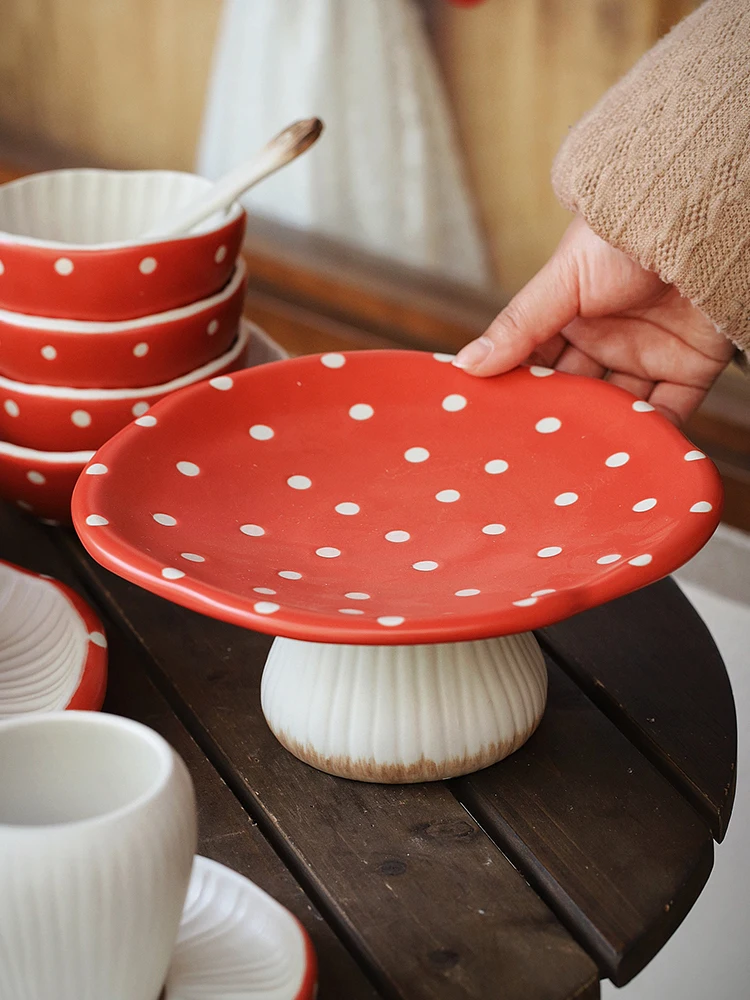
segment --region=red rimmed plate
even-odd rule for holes
[[[609,384],[532,366],[489,379],[475,379],[451,365],[449,356],[405,351],[369,351],[296,358],[233,374],[172,395],[102,446],[79,480],[73,498],[74,523],[87,549],[104,566],[152,591],[195,610],[265,632],[313,641],[376,644],[459,641],[524,631],[553,622],[646,585],[676,569],[702,547],[718,525],[723,491],[714,465],[650,405]]]

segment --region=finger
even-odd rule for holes
[[[621,387],[641,399],[648,400],[654,388],[655,382],[622,372],[613,371],[606,379],[613,385]]]
[[[482,336],[464,347],[453,361],[455,365],[477,375],[487,376],[506,371],[522,362],[542,344],[551,339],[577,315],[579,308],[577,275],[569,255],[558,251],[501,312]]]
[[[568,345],[568,343],[563,334],[558,333],[549,340],[537,346],[525,361],[530,365],[536,365],[553,368],[555,367],[558,360]]]
[[[701,403],[707,394],[706,389],[665,382],[659,382],[648,397],[648,402],[674,423],[679,426],[688,419]]]
[[[558,371],[600,379],[604,376],[606,369],[595,360],[573,345],[568,345],[555,363],[555,367]]]

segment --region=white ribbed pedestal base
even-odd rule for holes
[[[262,705],[268,724],[281,743],[296,756],[322,771],[357,780],[392,783],[445,779],[478,770],[504,758],[524,743],[537,727],[545,706],[547,683],[546,670],[540,648],[531,633],[459,643],[392,646],[339,645],[275,638],[260,685]]]

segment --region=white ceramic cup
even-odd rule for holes
[[[57,712],[0,722],[0,997],[4,1000],[158,1000],[165,980],[180,921],[196,845],[196,812],[192,783],[184,763],[159,735],[138,723],[115,716],[91,712]]]

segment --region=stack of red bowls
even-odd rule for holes
[[[190,174],[167,171],[118,171],[79,169],[40,173],[0,186],[0,495],[46,520],[68,519],[71,492],[78,476],[96,448],[133,419],[145,419],[151,405],[171,391],[243,367],[248,332],[240,323],[247,276],[240,251],[246,218],[239,203],[213,216],[187,235],[146,239],[139,234],[206,191],[209,181]]]

